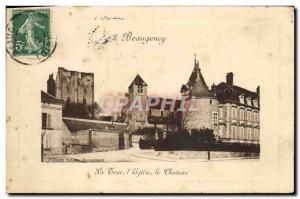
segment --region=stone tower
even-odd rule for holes
[[[129,128],[133,130],[138,130],[136,129],[142,128],[148,123],[147,120],[147,113],[146,109],[147,101],[147,85],[145,81],[143,80],[139,74],[138,73],[128,88],[129,103],[128,104],[127,119]],[[129,110],[131,105],[132,107],[137,104],[141,104],[143,106],[139,108],[134,108],[130,110]]]
[[[65,69],[59,66],[58,71],[56,77],[56,97],[59,99],[63,100],[65,102],[69,100],[74,103],[86,103],[87,105],[91,105],[94,101],[94,74],[92,73],[87,73],[75,71],[70,71]]]
[[[187,90],[186,94],[189,98],[186,102],[186,107],[193,106],[194,110],[187,110],[183,117],[183,127],[189,129],[209,128],[214,130],[216,134],[218,131],[218,127],[217,123],[218,117],[218,107],[219,103],[216,97],[215,90],[215,86],[213,85],[211,91],[205,81],[202,75],[201,70],[199,66],[199,61],[195,59],[195,63],[194,68],[187,84],[186,83]]]

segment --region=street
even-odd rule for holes
[[[141,150],[136,142],[132,144],[134,145],[130,149],[113,151],[99,152],[78,154],[64,155],[53,155],[45,156],[45,162],[151,162],[155,161],[176,162],[188,161],[191,162],[208,161],[208,151],[154,151],[153,149]],[[232,160],[251,159],[255,159],[258,157],[241,157],[239,153],[223,152],[211,152],[211,161],[224,160]]]

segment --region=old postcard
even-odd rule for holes
[[[8,193],[290,193],[294,191],[294,7],[6,7],[7,128],[7,170],[6,189]]]

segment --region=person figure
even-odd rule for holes
[[[38,50],[41,46],[41,44],[36,41],[35,38],[34,27],[37,27],[43,29],[46,27],[44,26],[43,26],[38,23],[39,19],[37,17],[33,16],[33,13],[29,13],[28,17],[24,23],[19,29],[18,32],[21,34],[25,34],[25,50],[27,50],[29,54],[30,53],[31,53]]]

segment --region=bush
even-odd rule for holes
[[[178,150],[202,150],[207,149],[212,145],[216,144],[216,139],[212,129],[204,128],[200,128],[202,129],[191,129],[189,130],[185,129],[177,133],[167,134],[167,135],[166,139],[159,141],[158,146],[159,149]]]

